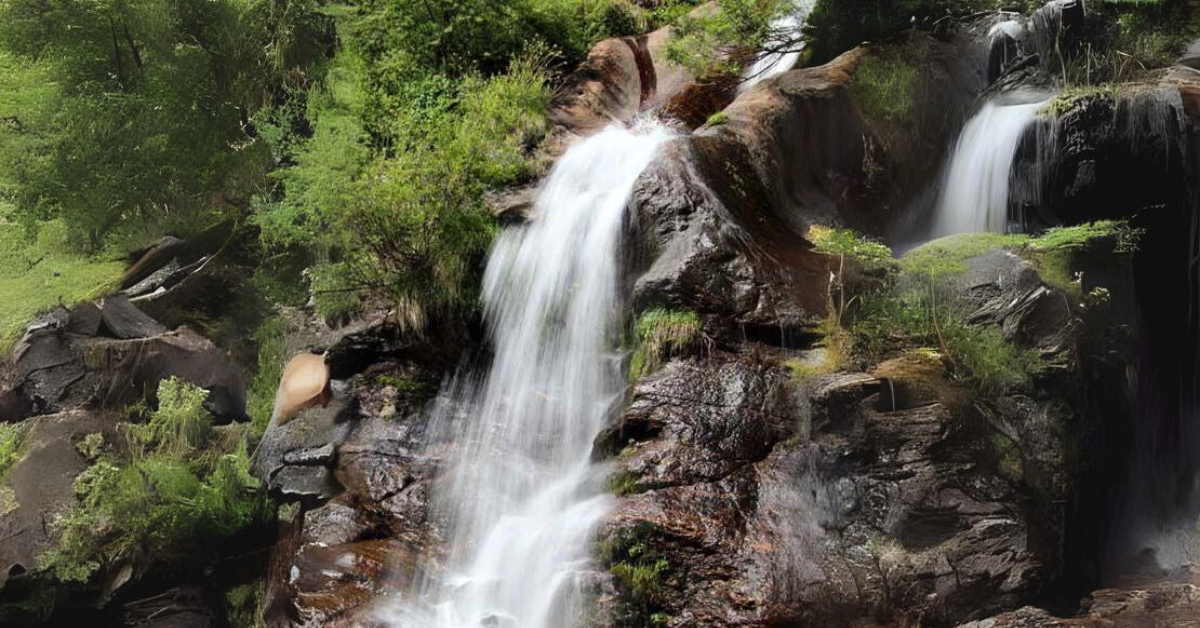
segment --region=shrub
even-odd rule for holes
[[[21,459],[21,451],[24,429],[22,424],[0,423],[0,482],[6,481],[9,472]]]
[[[269,514],[266,500],[256,491],[258,484],[249,471],[250,463],[244,438],[219,438],[202,406],[205,391],[175,379],[161,381],[158,392],[159,405],[145,425],[122,425],[127,440],[128,460],[105,454],[76,478],[74,486],[79,502],[54,523],[60,534],[58,544],[38,557],[41,569],[61,581],[87,582],[97,571],[106,571],[118,565],[131,564],[138,570],[165,563],[182,561],[195,554],[197,548],[215,543],[256,522],[264,521]]]
[[[896,267],[896,261],[890,248],[885,245],[866,238],[852,230],[818,226],[814,226],[809,229],[808,238],[814,245],[816,251],[828,255],[843,256],[855,260],[866,271],[891,269]]]
[[[622,594],[623,607],[616,618],[619,626],[654,626],[663,624],[669,617],[664,614],[661,601],[663,581],[670,571],[670,563],[650,546],[648,526],[642,525],[635,528],[618,531],[597,545],[597,558],[600,565],[611,573],[618,591]]]
[[[651,373],[671,358],[683,356],[696,349],[702,337],[702,328],[700,318],[696,313],[684,310],[672,310],[657,308],[645,312],[637,319],[633,330],[635,346],[629,369],[630,380],[635,381]]]

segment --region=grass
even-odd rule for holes
[[[59,221],[41,223],[34,238],[28,238],[24,228],[16,224],[0,222],[0,354],[6,354],[20,337],[28,323],[39,313],[61,304],[67,306],[97,298],[114,289],[124,270],[124,265],[120,260],[91,258],[78,255],[67,243],[65,226]]]
[[[896,122],[907,119],[910,115],[913,104],[917,70],[898,54],[886,54],[878,56],[871,56],[864,60],[855,71],[853,83],[849,87],[853,99],[868,117]]]
[[[287,321],[283,316],[277,315],[265,320],[256,333],[258,349],[256,370],[250,378],[247,397],[247,412],[251,419],[251,436],[256,439],[265,432],[274,409],[275,398],[287,357],[285,353],[285,344],[287,329]]]
[[[637,476],[627,471],[620,471],[610,476],[606,485],[609,492],[619,497],[639,493],[641,490],[638,483]]]
[[[692,311],[655,308],[641,314],[634,325],[634,336],[635,348],[629,368],[629,381],[635,381],[653,372],[669,359],[686,355],[696,349],[702,337],[702,325],[698,315]]]

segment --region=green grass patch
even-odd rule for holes
[[[265,432],[274,409],[275,398],[287,357],[285,353],[285,345],[288,325],[284,316],[276,315],[266,319],[255,333],[258,348],[256,369],[250,378],[247,397],[247,412],[251,419],[251,438],[258,439]]]
[[[119,260],[81,256],[68,242],[66,229],[60,221],[40,222],[35,236],[31,238],[24,228],[16,224],[0,222],[0,340],[0,354],[7,353],[22,334],[28,323],[39,313],[61,304],[67,306],[96,298],[114,289],[124,270],[124,264]]]
[[[909,118],[913,104],[917,72],[903,57],[891,53],[867,57],[860,64],[854,74],[854,79],[849,89],[851,96],[865,114],[871,118],[896,122],[905,120]]]
[[[235,587],[226,592],[226,605],[230,628],[267,628],[263,614],[263,609],[266,592],[266,585],[265,580],[261,579],[253,582]]]
[[[671,358],[684,356],[696,350],[702,337],[702,325],[698,315],[692,311],[655,308],[642,313],[634,324],[633,334],[635,347],[629,368],[629,381],[635,381],[653,372]]]
[[[993,250],[1017,247],[1029,241],[1029,236],[1017,234],[979,233],[953,235],[938,239],[915,248],[900,258],[899,264],[902,272],[937,280],[964,273],[968,270],[965,261]]]
[[[638,483],[637,476],[627,471],[618,471],[609,477],[606,486],[609,492],[619,497],[639,493],[641,489]]]

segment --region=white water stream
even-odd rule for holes
[[[804,42],[800,40],[801,30],[817,0],[794,0],[792,10],[776,19],[771,25],[771,31],[778,35],[773,39],[763,43],[763,48],[769,51],[759,55],[744,75],[744,80],[738,89],[740,94],[762,81],[790,70],[796,65],[804,49]]]
[[[627,203],[636,181],[670,135],[663,126],[647,125],[634,131],[614,126],[573,146],[561,157],[541,190],[531,224],[506,229],[495,242],[484,278],[483,301],[495,357],[482,380],[462,374],[449,385],[433,417],[435,428],[453,448],[446,482],[435,486],[435,506],[450,519],[449,553],[441,565],[426,565],[417,585],[384,615],[391,625],[406,628],[571,628],[582,624],[581,576],[589,566],[591,542],[613,499],[603,489],[604,469],[589,462],[592,443],[623,386],[620,356],[614,353],[622,304],[618,294],[619,241]]]
[[[1016,104],[1001,103],[995,99],[987,101],[965,126],[959,137],[944,177],[936,210],[932,236],[937,237],[959,233],[978,232],[1006,232],[1009,224],[1008,212],[1010,185],[1015,155],[1026,129],[1037,117],[1038,112],[1046,102],[1044,96],[1038,96],[1035,103],[1026,101]]]

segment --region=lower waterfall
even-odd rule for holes
[[[482,299],[494,355],[485,375],[460,374],[446,388],[434,411],[433,428],[451,448],[445,479],[434,487],[436,506],[449,522],[447,555],[442,559],[426,557],[417,584],[383,615],[391,625],[406,628],[567,628],[582,624],[583,594],[580,578],[590,564],[590,542],[613,500],[603,489],[603,468],[590,463],[591,444],[625,385],[616,348],[622,304],[618,294],[619,247],[626,205],[638,178],[671,135],[664,126],[648,124],[633,130],[614,126],[573,146],[560,158],[540,192],[530,224],[507,228],[496,240],[485,273]]]
[[[1044,95],[1031,102],[1027,96],[1019,105],[988,99],[962,130],[944,175],[932,231],[933,237],[972,232],[1006,232],[1009,225],[1009,193],[1015,155],[1027,128],[1037,118],[1038,112],[1045,104]]]

